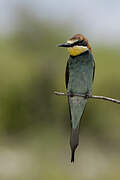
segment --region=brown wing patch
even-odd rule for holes
[[[94,60],[93,72],[93,79],[92,79],[94,82],[95,70],[95,62]]]
[[[65,78],[66,90],[68,86],[69,76],[69,66],[67,61],[67,64],[65,74]]]
[[[78,40],[82,41],[82,40],[86,41],[88,49],[91,51],[92,54],[92,50],[88,41],[88,40],[84,35],[80,34],[77,34],[75,35],[71,38],[68,40]]]
[[[69,74],[69,65],[67,61],[67,64],[65,74],[65,78],[66,90],[68,88]],[[68,97],[69,111],[70,116],[70,120],[72,120],[71,111],[70,108],[69,97]],[[72,121],[71,122],[71,128],[72,126]]]

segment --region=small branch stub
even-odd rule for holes
[[[87,97],[86,96],[86,95],[76,93],[76,94],[65,93],[61,92],[54,91],[54,94],[60,96],[77,96],[81,97],[90,98],[103,100],[108,101],[115,103],[120,104],[120,100],[114,99],[109,97],[101,96],[91,95],[87,95]]]

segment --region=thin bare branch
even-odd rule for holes
[[[72,94],[72,95],[69,93],[58,92],[54,91],[54,94],[60,96],[77,96],[81,97],[89,98],[98,99],[108,101],[115,103],[120,104],[120,100],[114,99],[109,97],[101,96],[91,95],[87,95],[88,96],[86,97],[86,95],[81,94]]]

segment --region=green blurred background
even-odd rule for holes
[[[65,41],[75,33],[82,33],[87,36],[93,49],[96,65],[95,81],[93,88],[93,94],[109,96],[120,100],[120,37],[119,31],[115,33],[118,29],[113,28],[109,29],[109,26],[114,27],[116,21],[118,21],[116,14],[111,16],[115,21],[111,21],[107,24],[106,20],[109,16],[109,12],[112,5],[106,6],[106,3],[102,2],[103,11],[93,0],[89,8],[88,3],[86,0],[87,8],[83,2],[83,6],[84,12],[93,12],[97,6],[99,11],[97,17],[97,9],[93,14],[96,18],[96,20],[86,18],[85,13],[82,17],[76,10],[76,6],[72,6],[73,1],[69,1],[69,5],[66,4],[62,12],[63,5],[56,5],[55,1],[39,1],[37,7],[37,1],[22,1],[21,5],[16,1],[1,1],[1,21],[0,25],[1,29],[0,36],[0,180],[59,180],[63,179],[68,180],[76,180],[80,179],[85,180],[104,180],[120,179],[120,105],[115,104],[98,100],[90,99],[87,105],[81,122],[80,135],[80,145],[76,152],[75,164],[70,164],[70,149],[69,144],[70,128],[67,98],[56,96],[52,93],[56,90],[63,92],[65,91],[64,75],[68,54],[65,50],[57,48],[56,45]],[[95,23],[103,25],[102,32]],[[113,10],[116,11],[117,3]],[[102,16],[99,12],[104,11]],[[103,21],[103,15],[106,19]],[[78,5],[81,3],[76,1]],[[52,18],[56,15],[56,19]],[[36,3],[35,7],[32,6]]]

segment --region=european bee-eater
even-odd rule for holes
[[[80,120],[84,110],[86,104],[88,99],[88,95],[92,95],[92,86],[94,77],[95,67],[94,59],[91,48],[89,44],[87,39],[81,34],[77,34],[71,38],[65,43],[58,45],[60,47],[64,47],[68,49],[70,55],[67,64],[65,76],[66,83],[66,87],[67,91],[70,95],[68,98],[69,107],[71,124],[71,135],[70,139],[71,155],[71,162],[74,162],[74,154],[77,147],[79,143],[79,134]],[[83,95],[86,97],[82,97],[74,96],[75,93]]]

